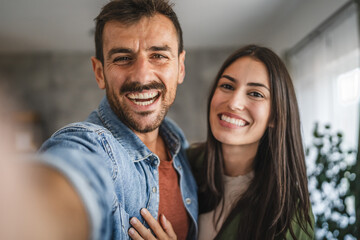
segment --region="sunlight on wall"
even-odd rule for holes
[[[359,101],[360,73],[360,68],[356,68],[356,69],[340,75],[339,76],[337,80],[337,86],[338,92],[337,90],[338,101],[344,104],[344,105],[357,103]]]

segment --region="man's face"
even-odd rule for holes
[[[111,21],[106,23],[103,33],[104,66],[97,58],[92,58],[94,70],[98,85],[102,89],[106,88],[106,94],[112,109],[124,123],[136,132],[143,133],[150,132],[158,128],[175,98],[177,85],[183,82],[185,71],[184,67],[185,51],[178,55],[178,41],[177,34],[172,22],[165,16],[158,14],[150,18],[144,17],[137,23],[130,25],[125,25],[116,21]]]

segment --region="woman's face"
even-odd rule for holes
[[[230,65],[224,72],[220,78],[211,101],[210,110],[210,124],[212,132],[215,138],[223,144],[230,145],[257,147],[262,136],[269,125],[270,111],[271,106],[270,99],[270,86],[268,73],[265,65],[261,62],[248,57],[242,57]]]

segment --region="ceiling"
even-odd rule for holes
[[[93,20],[99,12],[102,6],[109,1],[102,0],[1,0],[0,17],[0,52],[64,51],[93,51],[93,32],[94,24]],[[242,43],[265,41],[269,35],[297,9],[299,5],[310,0],[173,0],[175,10],[183,27],[185,48],[192,48],[237,46]]]

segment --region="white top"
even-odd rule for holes
[[[204,214],[200,214],[198,224],[199,222],[199,240],[207,240],[214,239],[219,231],[226,218],[229,214],[233,206],[232,206],[247,189],[255,173],[251,172],[245,175],[240,175],[236,177],[232,177],[224,175],[223,177],[224,181],[224,197],[219,204],[216,209],[210,212]],[[222,213],[217,229],[214,224],[213,219],[214,214],[216,214],[216,220],[221,212],[222,203],[225,199],[224,209]]]

